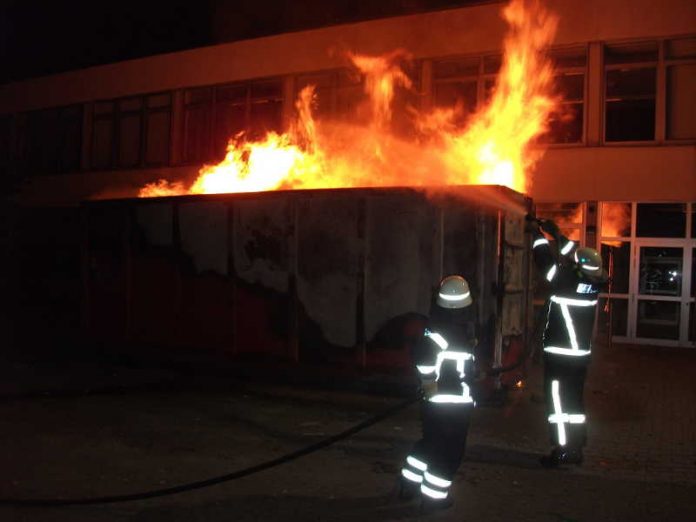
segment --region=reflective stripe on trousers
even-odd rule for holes
[[[427,468],[427,463],[426,463],[412,455],[410,455],[406,458],[406,462],[402,470],[402,477],[414,483],[423,483],[423,474]]]
[[[561,399],[560,382],[559,380],[553,380],[551,384],[551,392],[552,396],[554,413],[548,416],[548,423],[557,425],[558,445],[565,446],[567,442],[566,424],[584,424],[586,419],[584,414],[571,414],[563,412]]]
[[[421,493],[433,499],[439,500],[447,497],[452,481],[443,478],[426,471],[423,473],[423,482],[421,485]]]

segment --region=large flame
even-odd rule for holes
[[[532,169],[544,151],[533,141],[546,131],[551,114],[560,105],[553,93],[551,64],[543,53],[555,34],[558,19],[541,8],[535,0],[513,0],[502,12],[509,25],[501,69],[489,100],[470,115],[464,128],[457,128],[454,123],[460,107],[423,111],[408,107],[414,130],[408,139],[394,132],[392,121],[394,96],[398,89],[412,89],[412,81],[401,66],[410,58],[407,52],[398,50],[385,56],[349,55],[352,65],[363,75],[369,120],[357,122],[316,121],[311,113],[316,94],[311,86],[302,90],[296,103],[297,119],[284,134],[268,133],[263,140],[249,141],[242,135],[230,140],[225,159],[218,164],[201,168],[198,178],[190,187],[161,180],[146,186],[138,193],[142,197],[169,195],[260,191],[291,189],[391,186],[435,186],[455,184],[491,184],[504,185],[521,192],[529,191]]]

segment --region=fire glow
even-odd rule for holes
[[[138,192],[141,197],[298,189],[485,184],[503,185],[523,193],[529,191],[531,172],[544,151],[534,140],[547,131],[550,119],[559,106],[559,100],[553,91],[553,68],[543,52],[555,35],[557,20],[534,1],[514,0],[502,10],[509,27],[501,68],[488,101],[473,110],[462,128],[454,124],[463,107],[440,108],[424,111],[410,106],[408,112],[415,130],[407,139],[392,130],[393,100],[397,89],[414,90],[414,84],[401,67],[410,57],[405,51],[396,51],[384,56],[349,55],[352,66],[364,76],[364,87],[369,119],[358,124],[353,121],[316,120],[311,110],[317,98],[313,87],[309,86],[301,91],[296,102],[297,116],[287,131],[281,134],[270,132],[260,141],[248,140],[242,135],[233,138],[228,144],[226,156],[218,165],[204,165],[192,186],[161,180],[147,185]]]

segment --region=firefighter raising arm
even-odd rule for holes
[[[551,220],[546,220],[538,219],[530,215],[527,215],[528,228],[532,234],[533,248],[533,252],[535,263],[544,275],[547,281],[552,282],[556,275],[558,270],[558,264],[564,262],[569,254],[575,249],[576,244],[560,233],[558,226]],[[544,232],[553,238],[554,242],[552,243],[545,237]]]

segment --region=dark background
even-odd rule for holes
[[[357,2],[353,0],[196,0],[172,0],[161,2],[124,0],[116,1],[70,0],[66,1],[0,0],[0,83],[7,82],[101,64],[226,42],[324,26],[489,2],[466,0],[380,0],[376,2]]]

